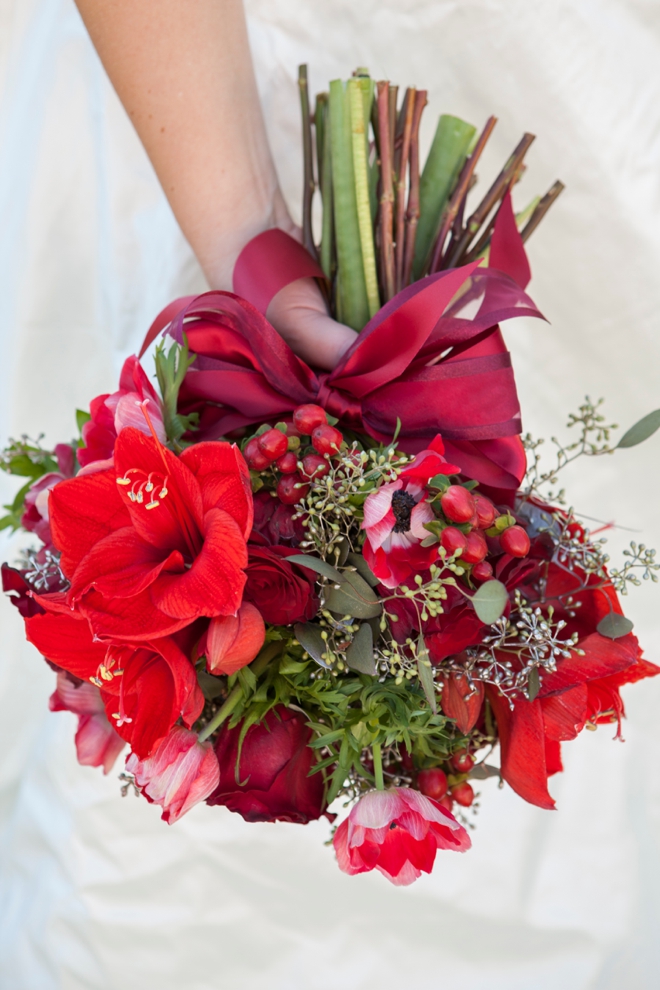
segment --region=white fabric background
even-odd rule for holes
[[[435,873],[402,891],[376,875],[348,878],[335,867],[325,826],[249,825],[223,809],[198,807],[173,829],[160,822],[155,806],[119,794],[117,779],[76,765],[72,740],[74,716],[46,712],[54,677],[24,640],[19,615],[3,600],[0,663],[0,985],[3,990],[258,990],[357,990],[458,985],[467,990],[651,990],[660,986],[660,742],[657,724],[660,681],[628,687],[624,747],[607,726],[564,747],[567,773],[551,781],[559,811],[537,811],[491,781],[484,785],[473,850],[465,856],[439,855]],[[274,151],[286,194],[297,210],[300,170],[296,65],[307,59],[314,89],[364,63],[376,76],[429,87],[425,141],[438,112],[457,112],[480,125],[491,111],[501,118],[482,172],[486,182],[526,128],[538,133],[517,205],[561,176],[569,188],[531,243],[532,295],[552,323],[507,324],[527,428],[546,436],[558,431],[584,394],[606,395],[612,418],[626,426],[660,404],[658,381],[660,287],[660,6],[653,0],[247,0],[254,51]],[[106,79],[70,0],[0,0],[0,354],[0,438],[45,429],[49,442],[73,435],[73,408],[114,387],[120,366],[161,306],[176,295],[203,289],[203,282],[136,137]],[[577,468],[570,478],[574,502],[587,513],[640,530],[647,542],[659,544],[660,436],[642,447]],[[660,659],[659,592],[645,586],[628,605],[650,659]],[[16,486],[2,478],[6,502]]]

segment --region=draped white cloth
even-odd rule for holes
[[[532,808],[491,781],[484,784],[472,851],[466,855],[439,854],[435,873],[407,889],[394,889],[379,875],[345,877],[326,848],[327,826],[249,825],[223,809],[199,807],[170,829],[146,801],[120,797],[116,775],[77,766],[73,745],[74,716],[46,711],[55,676],[24,641],[20,616],[3,600],[0,654],[0,986],[5,990],[217,990],[357,990],[458,985],[467,990],[652,990],[660,983],[660,739],[658,731],[660,680],[628,687],[624,746],[607,726],[564,746],[566,771],[550,783],[559,808],[551,813]],[[253,48],[272,144],[286,195],[297,212],[301,181],[296,65],[308,60],[314,90],[364,64],[377,76],[429,88],[424,141],[438,112],[454,112],[480,125],[492,111],[500,120],[481,171],[483,188],[525,129],[537,133],[526,176],[515,196],[517,208],[560,176],[569,188],[530,243],[533,297],[550,321],[507,324],[527,429],[544,436],[559,433],[585,393],[607,396],[610,418],[626,426],[660,404],[658,380],[660,285],[660,7],[651,0],[349,0],[247,0]],[[0,438],[45,430],[48,443],[74,435],[73,409],[114,386],[123,357],[135,350],[157,310],[176,295],[204,289],[201,274],[169,211],[148,161],[98,62],[71,0],[0,0],[0,335]],[[659,435],[644,446],[569,469],[571,500],[587,514],[632,528],[613,533],[615,549],[632,538],[658,544]],[[658,589],[645,585],[627,604],[649,659],[660,659]],[[3,557],[15,555],[21,540],[3,538]],[[8,502],[17,485],[3,477],[1,493]]]

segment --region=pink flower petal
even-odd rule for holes
[[[382,520],[390,510],[393,493],[403,487],[403,482],[399,480],[384,485],[368,496],[364,505],[364,518],[363,529],[368,530]]]
[[[429,503],[424,501],[419,503],[412,509],[411,516],[410,532],[418,539],[422,540],[429,536],[429,531],[424,528],[423,524],[435,520],[435,515],[432,508]]]

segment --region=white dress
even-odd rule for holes
[[[116,768],[108,777],[75,763],[73,715],[46,711],[55,676],[23,640],[22,622],[6,600],[0,603],[0,987],[4,990],[381,990],[459,986],[464,990],[652,990],[660,983],[660,731],[660,679],[626,688],[625,747],[607,725],[564,746],[566,772],[550,781],[559,810],[542,812],[489,780],[483,787],[472,852],[439,854],[434,873],[406,889],[392,888],[379,873],[349,878],[335,866],[326,825],[250,825],[224,809],[199,806],[173,828],[161,823],[157,807],[119,793]],[[438,112],[454,112],[480,125],[492,111],[501,119],[481,170],[485,185],[526,129],[538,134],[516,205],[562,178],[569,188],[530,243],[532,295],[551,323],[513,321],[504,328],[514,359],[526,428],[546,436],[559,432],[584,395],[607,396],[610,417],[626,427],[660,404],[660,8],[647,0],[327,0],[249,0],[253,53],[284,192],[297,212],[301,181],[296,66],[308,60],[314,90],[364,64],[377,76],[429,88],[425,143]],[[135,350],[157,310],[176,295],[204,290],[202,275],[178,230],[140,144],[104,75],[71,0],[0,0],[1,103],[0,108],[0,438],[44,430],[52,443],[74,435],[74,409],[114,387],[123,358]],[[660,434],[641,447],[577,466],[567,479],[573,502],[587,514],[639,530],[613,533],[614,547],[633,538],[659,544]],[[629,600],[628,609],[650,660],[660,659],[658,589],[646,586]],[[2,557],[13,556],[21,540],[2,537]],[[17,484],[2,477],[3,502],[9,500]]]

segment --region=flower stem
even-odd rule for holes
[[[373,743],[372,746],[374,769],[374,776],[377,790],[385,790],[383,771],[381,749],[380,743]]]
[[[223,704],[206,726],[200,732],[198,738],[199,742],[203,742],[213,734],[234,711],[242,697],[243,691],[241,684],[237,683],[227,697]],[[249,668],[257,679],[270,662],[281,649],[282,643],[271,642],[262,649]]]

